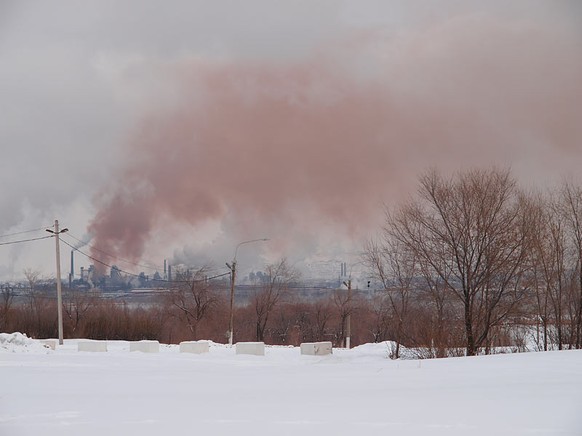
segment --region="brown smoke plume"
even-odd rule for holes
[[[118,177],[97,200],[98,211],[89,228],[96,246],[125,258],[138,260],[160,223],[186,223],[195,227],[209,220],[228,222],[234,235],[277,235],[296,244],[312,242],[324,233],[356,237],[374,230],[382,214],[382,204],[409,193],[419,172],[432,165],[450,171],[466,165],[510,165],[523,176],[538,171],[564,171],[564,163],[581,163],[582,44],[572,33],[527,22],[501,22],[471,15],[410,33],[387,36],[375,31],[342,42],[342,52],[329,47],[313,59],[293,64],[243,61],[219,62],[196,60],[179,62],[164,69],[165,80],[174,81],[176,97],[171,107],[153,108],[129,144],[131,157]]]

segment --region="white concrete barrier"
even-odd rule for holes
[[[143,340],[141,341],[130,342],[130,352],[138,351],[146,353],[159,353],[159,342],[150,340]]]
[[[78,352],[107,352],[107,341],[93,341],[89,340],[87,341],[82,341],[78,342]]]
[[[304,343],[300,344],[301,354],[304,355],[312,355],[316,356],[332,354],[332,342],[315,342],[313,343]]]
[[[264,342],[237,342],[236,345],[236,354],[240,354],[253,355],[261,356],[265,355],[265,346]]]
[[[54,339],[46,339],[44,340],[40,340],[39,342],[43,345],[53,350],[55,350],[58,343],[58,341]]]
[[[184,341],[179,344],[180,353],[189,353],[200,354],[209,352],[209,341]]]

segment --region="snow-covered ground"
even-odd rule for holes
[[[0,337],[0,436],[131,435],[298,435],[582,435],[582,351],[513,354],[436,360],[388,360],[388,344],[368,344],[349,350],[334,349],[332,356],[301,356],[298,347],[267,347],[265,356],[235,356],[234,348],[212,343],[209,353],[202,355],[180,353],[177,346],[162,345],[158,354],[130,353],[128,341],[108,342],[108,353],[77,352],[77,340],[68,340],[54,351],[17,333]]]

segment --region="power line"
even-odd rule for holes
[[[63,239],[62,241],[63,243],[71,248],[76,251],[80,253],[93,261],[105,266],[111,268],[114,266],[109,264],[108,264],[76,248]],[[138,277],[139,277],[139,275],[122,270],[116,267],[119,271],[131,276]]]
[[[43,230],[47,227],[52,227],[50,226],[46,226],[38,228],[29,230],[28,230],[12,233],[10,234],[0,235],[0,238],[4,238],[8,237],[13,236],[30,233]]]
[[[69,233],[67,235],[78,242],[89,246],[91,249],[101,253],[113,259],[116,259],[122,262],[139,267],[148,269],[152,271],[158,271],[157,267],[148,266],[130,261],[111,254],[92,245],[87,242],[81,240]],[[80,251],[79,248],[73,247],[73,250]],[[152,261],[151,264],[156,265]]]
[[[173,280],[155,279],[154,281],[158,282],[175,283],[183,283],[202,282],[230,275],[230,271],[226,273],[224,273],[202,279],[184,280]],[[75,248],[70,244],[62,239],[62,242],[71,248],[77,251],[88,258],[98,263],[107,267],[112,268],[113,266],[97,259],[90,255],[80,250]],[[116,267],[118,271],[127,275],[139,278],[140,275],[129,272]]]
[[[54,235],[50,235],[46,236],[21,240],[14,241],[8,242],[0,243],[0,246],[9,245],[15,244],[28,242],[46,239],[54,237],[52,236]]]

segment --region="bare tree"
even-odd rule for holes
[[[529,210],[532,218],[531,249],[528,260],[531,271],[532,288],[534,288],[537,316],[542,328],[543,349],[548,351],[549,345],[548,340],[550,339],[562,350],[564,342],[564,305],[571,274],[568,258],[567,224],[559,196],[552,195],[548,198],[538,196],[532,199],[532,206]]]
[[[199,324],[217,304],[219,300],[215,289],[211,281],[207,280],[208,272],[208,268],[201,268],[194,272],[188,271],[177,274],[176,279],[177,286],[171,289],[168,295],[170,305],[177,309],[178,318],[186,324],[191,334],[193,339],[197,339],[197,332]]]
[[[373,299],[370,305],[371,307],[372,322],[369,327],[369,333],[371,334],[373,342],[380,342],[389,339],[388,335],[390,330],[391,320],[391,312],[390,305],[386,296],[387,295],[376,295]]]
[[[14,299],[15,293],[13,287],[8,284],[2,284],[0,287],[0,332],[6,330],[8,326],[11,309]]]
[[[96,293],[92,291],[79,290],[75,289],[66,289],[63,295],[63,309],[72,335],[78,337],[79,333],[79,328],[88,311],[93,307],[94,307],[98,297]]]
[[[396,359],[400,357],[400,346],[405,339],[407,330],[406,326],[410,299],[414,280],[418,275],[416,255],[414,251],[405,249],[401,242],[390,236],[389,232],[384,232],[382,244],[372,241],[367,242],[364,252],[364,259],[374,276],[382,285],[386,293],[390,318],[394,320],[392,331],[394,336],[392,338],[396,344],[393,355]]]
[[[422,346],[427,349],[425,355],[431,358],[440,358],[458,354],[457,349],[460,345],[457,332],[458,318],[462,318],[462,310],[459,310],[459,302],[449,290],[446,285],[454,280],[450,275],[452,271],[444,266],[445,261],[436,259],[433,261],[441,264],[441,270],[443,274],[450,274],[443,279],[440,275],[434,273],[430,263],[425,259],[419,259],[418,269],[422,278],[421,292],[416,299],[424,302],[423,307],[416,307],[416,313],[412,317],[423,324],[414,329],[418,346]],[[461,316],[455,315],[461,311]]]
[[[313,317],[311,324],[312,327],[311,332],[312,340],[317,342],[326,340],[330,321],[333,317],[333,313],[330,301],[316,301],[314,304],[312,309]]]
[[[33,330],[28,332],[29,334],[37,336],[40,335],[43,330],[43,314],[45,305],[43,300],[47,297],[42,295],[38,287],[41,277],[40,279],[41,274],[39,270],[29,268],[25,268],[23,272],[28,283],[28,288],[26,292],[28,307],[28,315],[33,321],[32,325],[34,325]]]
[[[428,275],[437,278],[448,291],[457,297],[462,304],[466,339],[466,355],[475,355],[482,346],[489,347],[491,328],[501,322],[511,311],[522,296],[522,266],[527,250],[527,217],[514,180],[509,176],[509,172],[495,170],[487,171],[467,171],[447,181],[434,170],[421,177],[418,200],[410,202],[388,218],[386,232],[421,262],[426,265]]]
[[[255,309],[256,321],[256,341],[264,341],[265,332],[270,315],[292,283],[296,282],[299,276],[298,271],[289,265],[285,258],[276,263],[268,265],[265,272],[263,281],[260,285],[259,289],[252,297],[252,305]]]
[[[348,316],[350,316],[353,312],[353,305],[347,291],[342,289],[336,289],[333,294],[332,300],[337,312],[337,321],[335,332],[335,337],[337,346],[345,346],[347,333],[346,329]]]
[[[574,260],[574,265],[572,269],[575,275],[574,279],[571,283],[571,314],[570,319],[572,324],[570,344],[578,348],[582,348],[582,188],[573,185],[569,183],[565,183],[562,190],[563,208],[564,215],[569,227],[569,233]]]
[[[27,268],[23,270],[23,272],[28,283],[28,289],[30,292],[34,292],[38,283],[40,279],[40,271],[31,268]]]

